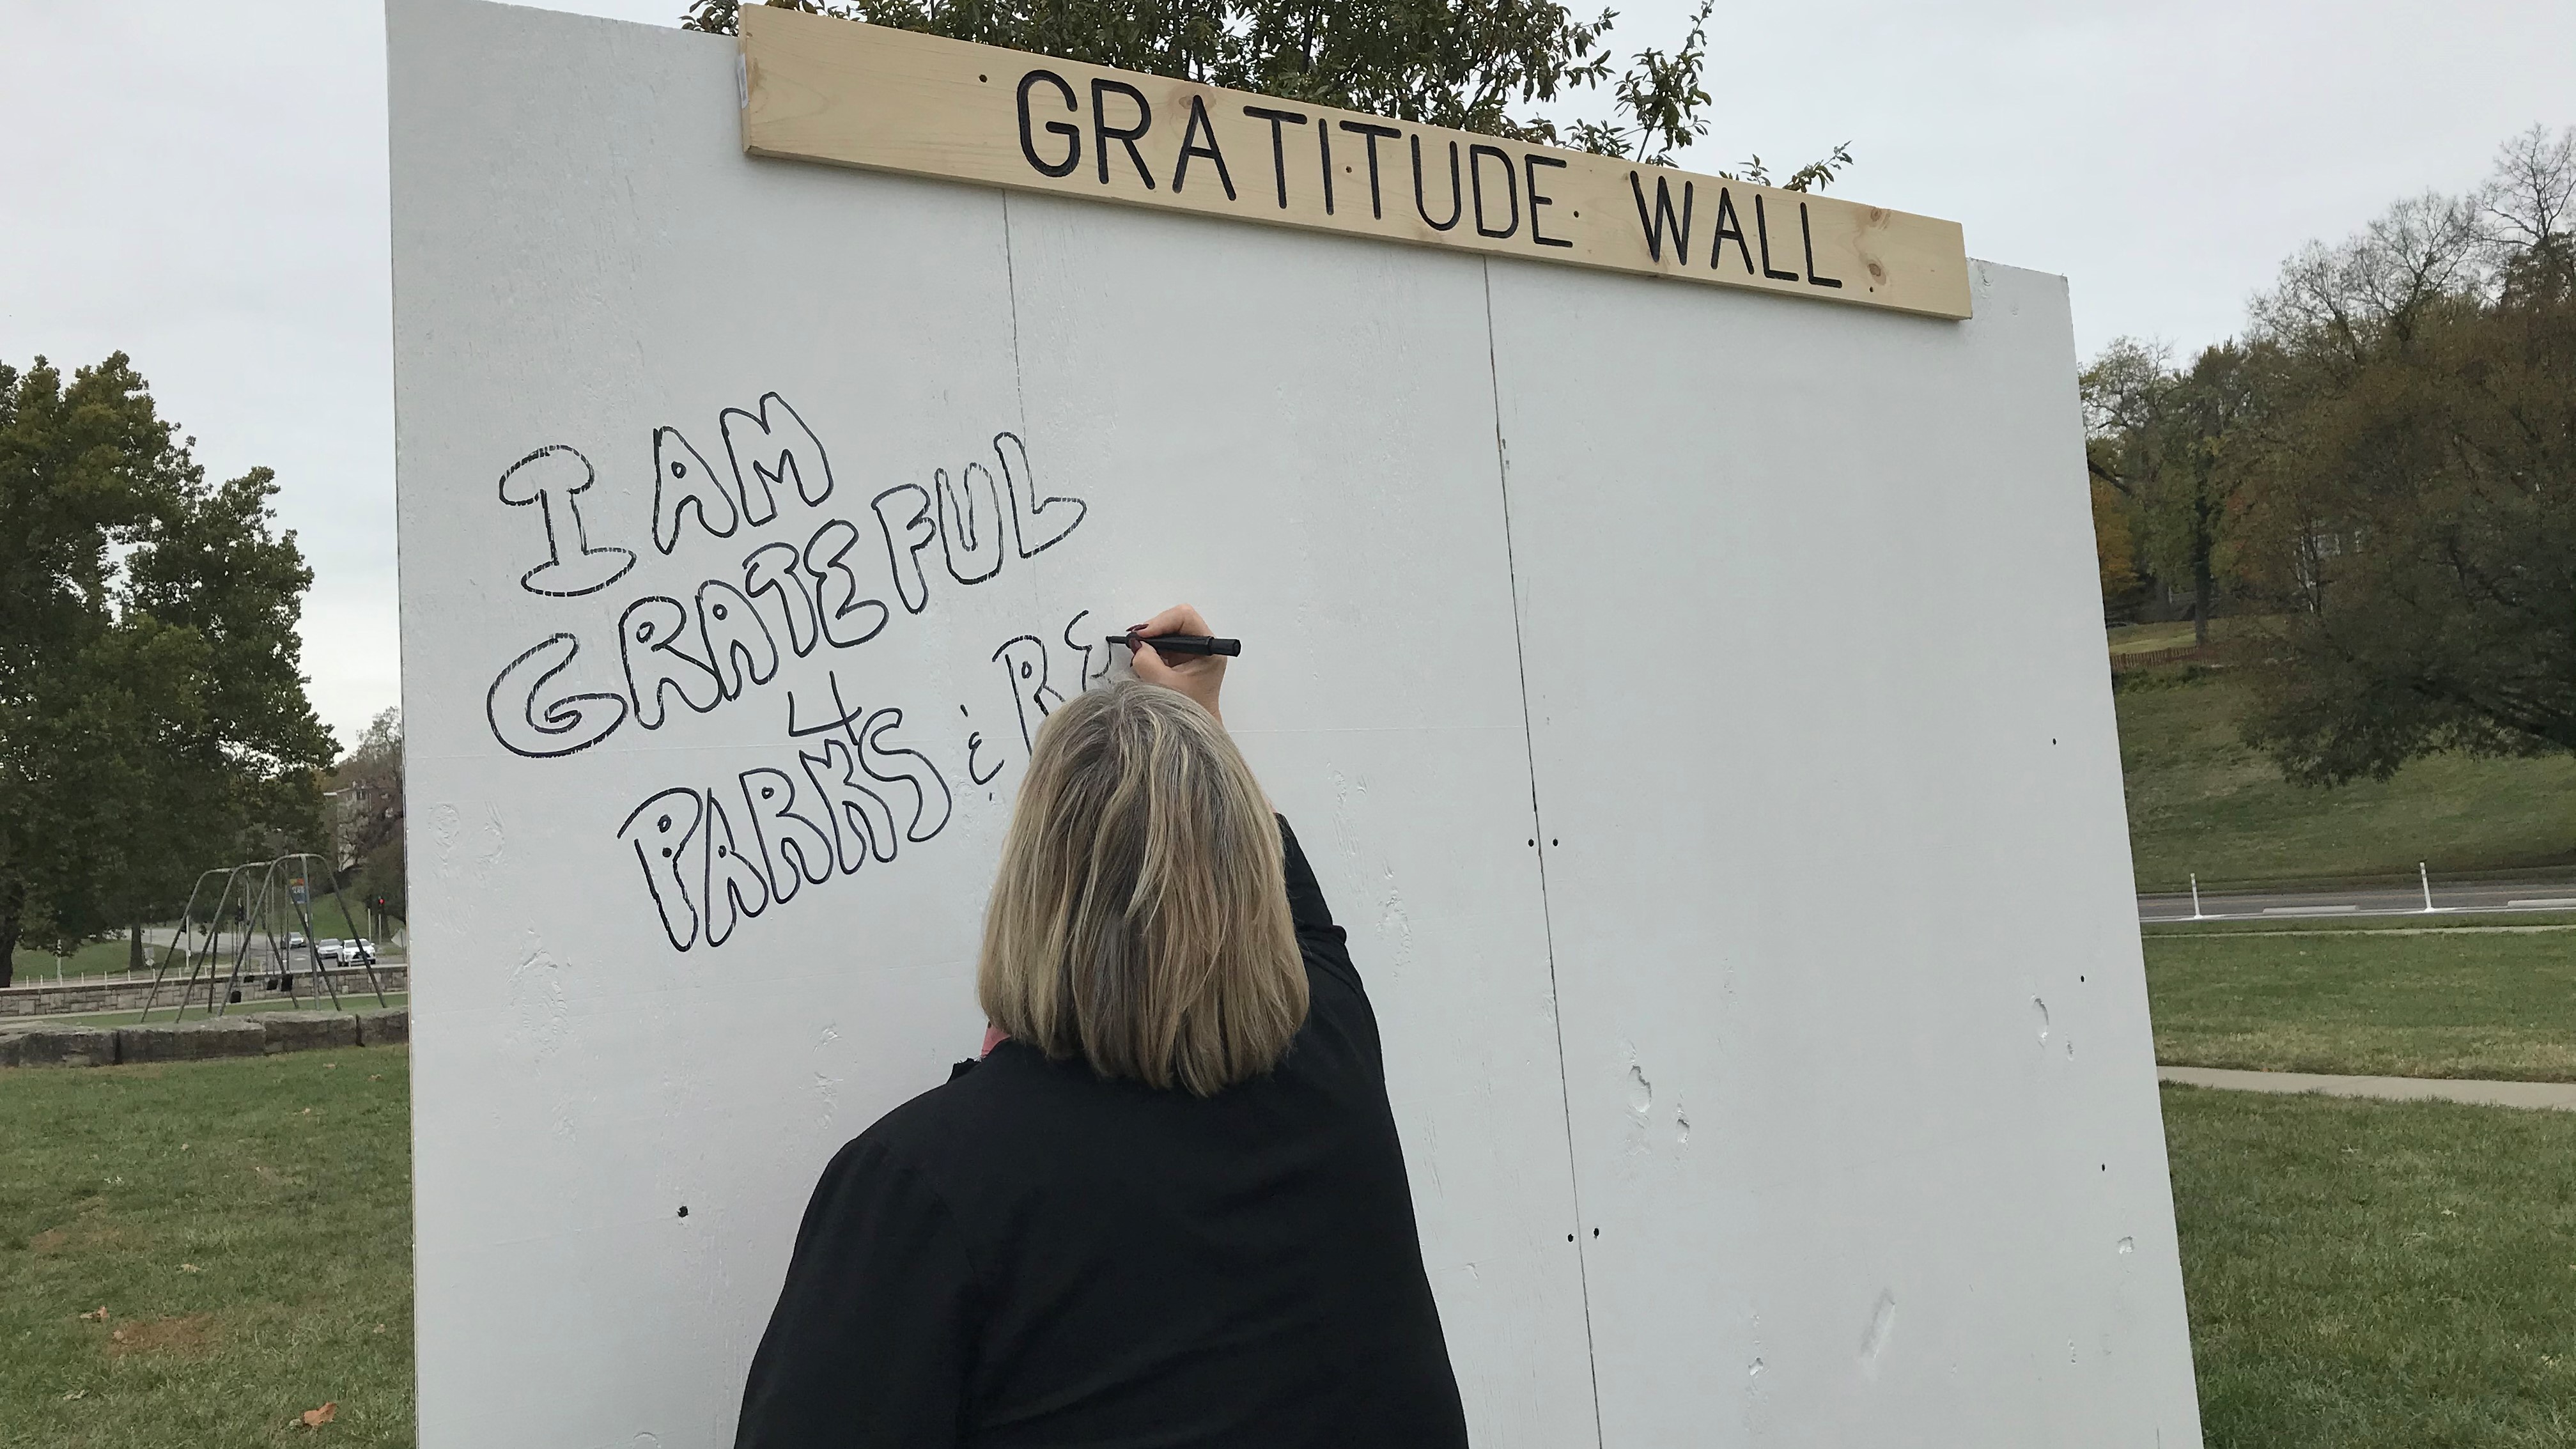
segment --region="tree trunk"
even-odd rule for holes
[[[2209,641],[2209,625],[2213,592],[2212,570],[2208,555],[2204,552],[2194,559],[2194,599],[2193,614],[2195,646],[2205,646]]]
[[[0,889],[0,989],[14,984],[14,954],[21,934],[24,893],[23,885],[13,883]]]
[[[147,969],[143,924],[135,923],[130,926],[129,949],[129,973],[140,974]]]

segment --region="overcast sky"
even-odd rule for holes
[[[1849,0],[1841,5],[1731,5],[1716,18],[1714,133],[1685,164],[1712,171],[1756,150],[1779,171],[1848,138],[1860,160],[1837,194],[1962,221],[1972,255],[2069,275],[2081,352],[2128,333],[2193,347],[2236,331],[2246,298],[2301,241],[2343,236],[2403,194],[2473,185],[2509,132],[2576,121],[2576,3],[2278,3],[2202,0],[2144,6]],[[281,522],[297,532],[318,577],[305,614],[306,663],[316,707],[344,742],[397,696],[382,21],[370,0],[0,0],[0,198],[0,359],[20,366],[39,352],[68,368],[125,349],[218,476],[266,463],[279,471]],[[1623,3],[1620,41],[1668,46],[1680,37],[1684,0]],[[669,24],[681,0],[586,0],[558,7]]]

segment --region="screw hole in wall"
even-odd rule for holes
[[[684,1219],[689,1216],[689,1208],[685,1205],[680,1205],[677,1211],[677,1216]]]

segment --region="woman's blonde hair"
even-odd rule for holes
[[[1103,1075],[1206,1096],[1269,1070],[1284,1054],[1308,1012],[1307,982],[1286,899],[1279,829],[1247,765],[1222,727],[1200,706],[1172,689],[1133,681],[1087,692],[1054,710],[1040,730],[1016,804],[988,910],[978,977],[979,1001],[992,1024],[1057,1060],[1081,1056]]]

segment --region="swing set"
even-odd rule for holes
[[[341,997],[314,928],[308,883],[317,877],[326,883],[343,921],[354,928],[356,922],[333,874],[318,855],[300,852],[201,873],[168,946],[161,954],[140,1020],[149,1021],[164,982],[178,960],[186,962],[186,977],[179,987],[172,1021],[182,1018],[202,979],[205,1014],[219,1017],[238,1000],[255,943],[262,948],[257,976],[281,987],[300,1005],[298,953],[302,953],[306,973],[319,984],[315,1005],[327,993],[333,1009],[341,1009]],[[355,952],[380,1005],[388,1005],[372,950],[362,945]],[[208,912],[201,918],[198,908],[210,881],[222,878]],[[229,909],[238,923],[237,939],[227,944],[223,927]]]

